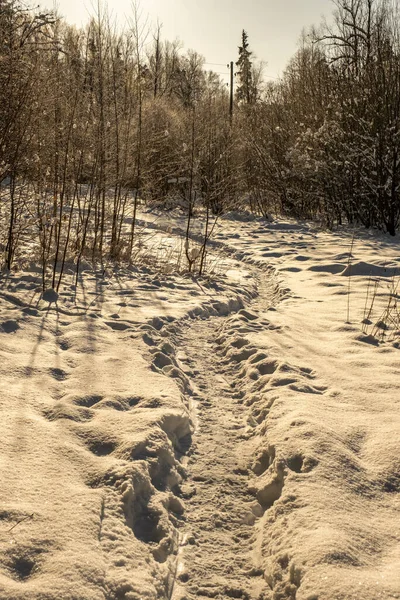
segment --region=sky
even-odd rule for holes
[[[266,63],[265,76],[272,79],[280,75],[297,48],[297,44],[303,29],[320,23],[323,16],[328,17],[332,14],[334,7],[332,0],[140,0],[138,4],[142,22],[154,27],[158,20],[162,25],[162,38],[171,41],[178,39],[182,42],[184,49],[194,49],[206,58],[206,67],[220,73],[224,79],[227,72],[226,64],[231,61],[236,62],[243,28],[247,31],[250,48],[256,58]],[[97,0],[57,0],[58,11],[71,24],[84,25],[90,16],[96,13]],[[108,3],[109,11],[119,24],[124,25],[132,13],[132,0],[113,0]],[[54,8],[53,0],[39,0],[41,7]]]

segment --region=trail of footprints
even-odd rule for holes
[[[256,536],[255,525],[280,497],[284,488],[287,470],[303,472],[314,467],[300,454],[283,458],[267,442],[268,415],[283,386],[295,392],[322,394],[325,388],[315,384],[315,376],[311,370],[290,365],[268,355],[267,351],[253,346],[245,335],[275,328],[256,312],[245,309],[241,297],[226,303],[211,301],[188,314],[188,318],[179,323],[170,318],[156,318],[139,327],[154,370],[175,380],[181,393],[182,411],[164,415],[142,439],[128,445],[112,433],[100,432],[96,426],[96,415],[101,411],[118,411],[122,420],[127,412],[162,407],[162,398],[144,399],[136,396],[64,395],[44,415],[50,420],[66,419],[72,422],[74,432],[98,460],[88,485],[99,492],[99,538],[110,560],[117,560],[118,541],[113,532],[119,527],[119,537],[133,535],[149,549],[159,569],[158,598],[176,599],[209,597],[222,598],[230,597],[262,600],[269,597],[265,586],[272,590],[280,584],[280,579],[268,581],[259,565],[252,564],[249,555]],[[235,463],[224,479],[225,491],[218,480],[201,473],[201,454],[208,450],[200,444],[215,443],[215,430],[221,426],[218,421],[202,424],[202,419],[210,417],[204,411],[213,407],[220,396],[230,400],[235,411],[228,428],[225,443],[238,444],[256,434],[263,436],[264,443],[250,465],[243,467]],[[213,562],[213,553],[217,544],[225,548],[228,558],[234,558],[234,574],[228,560],[218,567]],[[133,588],[109,585],[108,599],[124,598]],[[70,375],[61,368],[53,368],[51,374],[62,386]],[[211,352],[219,357],[205,356],[211,349],[203,344],[214,329],[218,329]],[[192,341],[189,323],[198,324],[200,347]],[[59,345],[66,353],[73,346],[67,337],[60,335]],[[184,558],[189,549],[193,562],[193,574],[186,568]],[[105,325],[113,328],[117,335],[124,335],[129,327],[112,326],[108,320]],[[204,502],[197,500],[206,490],[209,509],[203,515]],[[245,516],[232,503],[232,497],[240,497]],[[194,432],[199,413],[204,432]],[[133,565],[127,561],[121,566],[128,574]],[[289,585],[296,587],[293,575],[288,574]],[[220,448],[223,462],[225,449],[223,439]],[[254,294],[249,293],[243,299],[248,302]],[[232,545],[238,551],[234,557],[230,549]],[[282,573],[287,572],[287,565],[282,565]],[[121,522],[126,526],[121,534]],[[222,323],[217,317],[226,317]]]
[[[280,397],[279,391],[284,387],[296,393],[319,394],[325,393],[327,387],[314,383],[315,375],[312,369],[292,365],[269,356],[267,351],[254,346],[242,335],[251,332],[274,328],[269,322],[247,311],[240,311],[238,315],[230,317],[221,329],[221,333],[216,341],[220,348],[219,352],[230,375],[235,398],[249,408],[247,420],[248,426],[246,437],[250,437],[257,432],[267,440],[268,428],[268,416],[274,404]],[[285,469],[289,469],[295,472],[304,472],[314,466],[299,454],[283,458],[276,456],[275,448],[267,444],[256,457],[251,467],[255,476],[260,477],[269,471],[270,477],[263,486],[250,486],[264,510],[269,509],[281,495],[283,489]]]
[[[230,366],[235,398],[252,408],[249,423],[253,426],[261,424],[267,417],[275,399],[273,395],[267,403],[258,400],[258,395],[268,387],[272,389],[286,385],[295,391],[321,394],[325,389],[308,383],[315,378],[309,369],[297,368],[268,358],[265,352],[257,350],[242,336],[250,331],[257,331],[271,327],[269,323],[258,318],[255,314],[242,309],[237,316],[229,318],[220,336],[216,341],[228,372]],[[169,529],[161,524],[162,518],[152,506],[152,490],[140,486],[134,490],[130,489],[132,497],[128,503],[128,520],[136,537],[146,543],[159,544],[153,553],[155,558],[161,562],[165,561],[168,553],[177,553],[176,535],[171,536],[176,540],[171,549],[171,544],[160,551],[160,545]],[[289,457],[286,464],[281,460],[276,460],[274,448],[268,447],[255,459],[252,469],[255,475],[259,477],[269,470],[271,479],[259,489],[250,487],[249,491],[256,496],[261,508],[256,514],[258,518],[280,497],[283,488],[285,466],[294,471],[299,472],[305,467],[302,455]],[[178,332],[178,327],[170,325],[160,332],[161,327],[144,326],[145,331],[143,338],[152,356],[152,362],[154,369],[177,379],[183,394],[196,395],[191,388],[186,372],[193,376],[193,371],[184,368],[175,358],[176,349],[171,343],[161,338],[169,338]],[[185,472],[182,468],[179,477],[167,482],[161,474],[169,471],[159,466],[157,458],[158,467],[153,471],[151,478],[153,486],[158,490],[174,489],[176,497],[168,507],[181,519],[174,517],[174,527],[182,524],[183,507],[176,496],[191,498],[192,493],[190,488],[179,485],[185,476]],[[172,435],[175,451],[180,458],[190,449],[191,437],[188,419],[184,417],[181,431],[184,435]],[[128,410],[139,403],[138,399],[113,404],[100,398],[83,400],[79,403],[91,408],[95,402],[119,410]],[[246,592],[234,587],[230,591],[225,586],[223,594],[234,597],[247,597]],[[148,448],[130,455],[137,460],[148,459],[152,455]],[[184,572],[180,577],[181,583],[188,576]],[[236,374],[237,365],[241,365],[240,371]],[[211,590],[203,590],[208,597]],[[168,430],[170,441],[172,431]]]
[[[220,422],[214,423],[214,428],[224,428],[224,411],[235,411],[239,416],[238,423],[230,426],[238,434],[227,438],[224,444],[240,444],[240,440],[247,440],[257,435],[263,439],[263,443],[251,464],[241,468],[236,466],[232,471],[232,478],[240,477],[239,488],[248,492],[257,501],[251,505],[251,512],[246,511],[246,503],[250,502],[249,498],[245,499],[242,507],[246,515],[246,524],[252,526],[269,510],[282,495],[287,470],[298,473],[310,471],[315,465],[314,461],[298,453],[285,457],[276,456],[275,448],[267,443],[268,416],[273,404],[279,397],[279,390],[285,387],[296,393],[323,394],[327,388],[315,383],[315,375],[311,369],[293,366],[269,356],[267,352],[252,345],[245,334],[275,329],[273,325],[254,311],[242,309],[226,319],[214,341],[213,348],[207,347],[201,357],[201,348],[194,343],[191,349],[196,357],[194,364],[198,367],[203,359],[203,371],[194,380],[200,390],[200,403],[203,410],[219,402],[227,403],[229,396],[234,402],[223,409]],[[230,597],[263,599],[269,597],[268,593],[262,590],[263,584],[254,585],[254,575],[263,577],[268,583],[268,588],[278,594],[281,588],[285,590],[279,598],[291,598],[300,584],[299,574],[283,565],[275,578],[269,578],[258,565],[254,565],[247,559],[247,571],[253,575],[249,578],[236,577],[229,572],[229,563],[220,578],[225,579],[225,583],[215,583],[215,579],[201,572],[201,562],[205,559],[200,550],[197,557],[200,567],[194,567],[193,577],[183,572],[188,581],[186,598],[209,597],[223,598]],[[243,539],[235,540],[241,554],[248,555],[256,542],[256,531],[243,532],[243,536],[247,541],[243,547]],[[223,536],[217,536],[214,547],[206,549],[218,560],[219,550]],[[228,532],[235,523],[235,514],[233,510],[223,526]],[[215,352],[220,358],[220,362],[204,359],[206,355]],[[197,585],[200,577],[210,580],[205,588]],[[217,487],[224,483],[214,482],[216,496],[225,494]],[[208,422],[211,414],[205,411],[203,418]],[[247,415],[246,428],[239,422]],[[222,461],[225,450],[222,443],[220,453]],[[226,384],[221,386],[221,371]],[[208,530],[203,524],[199,529]],[[211,483],[205,478],[206,486]],[[195,584],[190,584],[192,578]]]

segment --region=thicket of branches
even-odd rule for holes
[[[329,227],[345,221],[380,227],[394,235],[400,221],[399,181],[400,155],[400,79],[399,14],[392,0],[337,0],[334,23],[307,34],[279,82],[263,85],[260,68],[253,64],[247,36],[243,31],[238,63],[238,85],[233,120],[229,119],[229,91],[216,75],[205,70],[204,59],[194,51],[183,52],[178,43],[163,41],[159,25],[153,32],[133,9],[131,24],[124,33],[113,28],[106,14],[99,14],[81,31],[51,14],[29,10],[17,0],[0,0],[0,248],[4,267],[11,268],[23,243],[29,242],[42,257],[43,281],[58,287],[66,261],[75,263],[77,272],[83,256],[94,261],[132,259],[136,238],[136,221],[139,202],[157,203],[167,208],[181,204],[188,213],[187,240],[196,209],[201,206],[206,226],[205,239],[211,233],[210,218],[239,205],[265,215],[272,211],[321,220]],[[187,242],[186,255],[190,270],[194,260]]]
[[[330,227],[343,221],[363,223],[366,227],[377,226],[394,235],[400,220],[399,180],[400,172],[400,28],[399,12],[393,0],[337,0],[334,21],[330,27],[325,26],[304,37],[300,48],[289,64],[281,81],[268,88],[261,102],[252,110],[246,127],[249,180],[254,201],[264,213],[272,204],[282,211],[301,217],[320,218]]]

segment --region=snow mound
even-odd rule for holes
[[[377,264],[360,261],[348,265],[341,273],[342,276],[353,276],[376,277],[382,277],[391,278],[400,274],[400,264],[391,263],[389,264]]]

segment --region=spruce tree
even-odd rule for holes
[[[250,104],[254,102],[256,97],[254,84],[253,80],[252,65],[251,59],[252,53],[249,49],[248,39],[248,35],[244,29],[242,32],[242,44],[239,48],[239,57],[237,62],[235,63],[238,70],[236,74],[239,80],[239,84],[236,91],[236,97],[238,101],[246,104]]]

